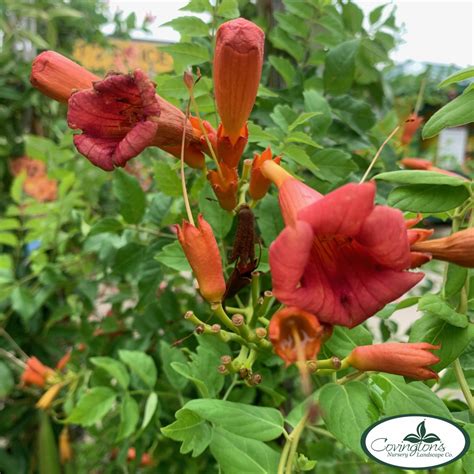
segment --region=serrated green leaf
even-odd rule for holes
[[[306,152],[299,146],[289,144],[291,145],[286,145],[282,151],[283,157],[287,158],[305,168],[311,172],[316,176],[318,175],[318,168],[311,160]]]
[[[418,307],[419,310],[437,317],[456,327],[465,328],[468,324],[468,320],[467,315],[459,313],[449,306],[447,302],[443,300],[440,296],[432,294],[426,294],[419,300]]]
[[[119,350],[119,357],[129,368],[131,372],[136,374],[148,387],[153,388],[157,379],[157,370],[153,358],[141,351],[127,350]]]
[[[338,45],[330,50],[326,57],[324,73],[323,77],[325,90],[329,93],[337,95],[342,94],[350,90],[353,82],[355,69],[355,60],[359,46],[359,40],[349,40]]]
[[[176,421],[169,425],[161,428],[161,432],[167,437],[176,441],[182,441],[180,451],[183,455],[191,452],[193,457],[199,456],[207,447],[210,444],[212,436],[212,430],[209,424],[197,414],[190,410],[184,408],[176,412]]]
[[[278,469],[279,453],[262,442],[237,435],[229,432],[219,427],[214,429],[212,440],[210,447],[212,455],[216,458],[222,470],[225,474],[263,474],[276,473]]]
[[[347,179],[350,174],[358,169],[351,156],[351,155],[341,150],[328,148],[317,152],[311,157],[312,162],[318,167],[318,178],[332,183],[336,183],[339,181]]]
[[[288,127],[288,131],[290,132],[301,125],[305,124],[305,123],[316,116],[321,115],[321,112],[304,112],[299,115]]]
[[[287,86],[290,87],[293,83],[294,79],[296,75],[296,71],[294,65],[287,59],[283,57],[273,56],[275,55],[270,55],[268,59],[270,63],[274,68],[281,76],[284,80]]]
[[[284,421],[281,412],[273,408],[261,407],[221,400],[203,399],[196,399],[187,402],[184,408],[191,410],[214,425],[219,426],[230,432],[244,437],[262,441],[269,441],[278,437],[282,434]]]
[[[120,423],[118,431],[116,438],[116,443],[130,436],[134,433],[136,427],[139,419],[139,409],[138,405],[136,401],[131,395],[126,393],[120,407]]]
[[[136,178],[119,169],[114,172],[113,191],[115,196],[120,203],[120,213],[128,223],[136,224],[140,222],[144,214],[146,206],[146,202],[145,195]]]
[[[158,189],[168,196],[173,197],[179,197],[182,195],[182,191],[181,182],[179,177],[177,171],[173,169],[170,165],[163,161],[156,161],[154,165],[155,176]]]
[[[386,416],[399,416],[405,414],[425,414],[443,417],[443,418],[452,419],[451,414],[440,398],[427,386],[421,382],[411,382],[407,384],[402,377],[390,374],[377,374],[371,376],[371,380],[383,390],[384,408],[383,414]]]
[[[367,459],[361,447],[360,439],[363,433],[367,428],[377,420],[379,414],[377,408],[371,399],[367,386],[360,382],[350,382],[344,385],[340,385],[333,383],[324,386],[321,390],[319,400],[322,416],[328,430],[341,442],[355,453],[364,459]]]
[[[118,383],[121,387],[126,388],[128,387],[130,379],[127,371],[124,365],[120,362],[112,358],[108,357],[94,357],[89,360],[94,364],[94,365],[104,370],[110,374]]]
[[[361,325],[359,325],[351,329],[340,326],[335,326],[331,338],[324,345],[333,353],[338,356],[343,358],[349,355],[353,349],[359,346],[372,344],[373,338],[371,333]]]
[[[199,18],[194,16],[181,16],[163,24],[162,26],[167,26],[172,28],[179,32],[182,35],[186,35],[192,37],[207,37],[209,34],[209,25]],[[161,95],[161,89],[159,89],[160,93]]]
[[[162,47],[160,49],[168,53],[173,57],[174,63],[174,68],[177,74],[181,74],[188,66],[201,64],[210,60],[209,48],[196,43],[187,43],[183,42],[181,43],[177,43]]]
[[[158,398],[157,393],[153,392],[149,394],[146,402],[145,407],[143,419],[141,427],[142,430],[146,428],[150,422],[158,407]]]
[[[115,402],[116,394],[113,390],[107,387],[94,387],[84,395],[80,399],[77,405],[73,409],[71,413],[65,421],[68,423],[78,424],[82,426],[91,426],[103,418],[110,410]]]
[[[219,5],[217,12],[218,15],[226,19],[233,19],[239,17],[240,13],[239,12],[239,6],[237,0],[222,0]]]
[[[160,356],[162,363],[162,367],[165,374],[168,380],[171,384],[176,390],[182,390],[186,387],[187,383],[187,379],[177,374],[176,371],[171,368],[171,364],[174,362],[178,362],[184,364],[187,362],[187,358],[179,348],[170,346],[168,343],[162,340],[160,343]]]
[[[191,268],[181,247],[178,241],[172,243],[165,246],[156,254],[154,258],[159,262],[174,270],[179,271],[190,271]]]

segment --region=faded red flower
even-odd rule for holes
[[[222,23],[217,32],[213,71],[217,108],[224,128],[223,135],[227,135],[234,145],[238,139],[254,105],[262,71],[264,43],[264,33],[256,24],[241,18]]]
[[[74,90],[88,89],[94,84],[92,83],[101,79],[91,72],[74,62],[64,56],[53,51],[45,51],[37,56],[32,63],[32,69],[30,77],[31,84],[45,95],[60,102],[66,103]]]
[[[250,177],[249,192],[250,197],[254,200],[258,200],[263,198],[267,193],[271,183],[271,181],[264,177],[261,171],[261,167],[264,162],[272,159],[272,153],[270,147],[269,147],[260,154],[255,154],[253,159]],[[279,164],[281,160],[281,157],[276,157],[272,160],[276,163]]]
[[[158,129],[158,118],[161,112],[156,96],[154,85],[143,72],[137,70],[130,75],[114,74],[107,76],[104,80],[95,82],[92,89],[85,90],[74,93],[69,100],[68,117],[68,125],[74,129],[81,129],[83,133],[74,137],[74,142],[78,150],[84,155],[95,165],[105,170],[110,171],[119,166],[124,167],[127,161],[140,153],[148,146],[152,145]]]
[[[43,161],[35,159],[25,156],[14,159],[10,163],[10,169],[13,176],[18,176],[21,172],[25,172],[27,177],[31,177],[42,176],[46,174],[46,165]]]
[[[314,360],[319,352],[321,345],[324,331],[316,316],[297,307],[287,307],[276,312],[272,317],[268,328],[269,332],[269,338],[273,345],[276,353],[284,360],[287,366],[300,360]]]
[[[407,145],[411,142],[414,135],[420,126],[423,121],[423,117],[419,116],[415,113],[411,113],[405,122],[401,138],[401,142],[403,145]]]
[[[324,196],[293,178],[272,161],[266,161],[262,167],[263,175],[279,185],[279,200],[286,227],[272,244],[269,253],[274,295],[287,306],[297,305],[301,308],[317,315],[321,322],[353,327],[359,324],[410,289],[424,277],[423,273],[407,272],[411,264],[410,246],[402,213],[386,206],[374,206],[375,183],[348,184]]]
[[[435,172],[462,179],[463,181],[468,179],[459,174],[434,166],[432,162],[428,160],[419,158],[403,158],[400,162],[405,168],[413,170],[422,170]]]
[[[87,110],[78,113],[80,117],[85,119],[83,125],[92,129],[99,140],[105,132],[105,141],[97,141],[97,147],[90,149],[94,157],[104,149],[107,157],[107,145],[112,146],[108,139],[121,134],[115,126],[117,119],[128,129],[132,128],[136,131],[119,146],[123,149],[115,150],[120,162],[124,151],[130,154],[135,146],[140,152],[144,137],[148,140],[151,126],[130,127],[134,124],[141,123],[146,115],[155,115],[147,120],[158,124],[156,132],[151,145],[165,149],[175,156],[180,157],[175,148],[181,145],[184,125],[186,146],[185,161],[190,161],[190,166],[203,168],[204,160],[202,153],[198,156],[194,145],[199,145],[199,138],[194,135],[191,121],[185,121],[185,114],[176,107],[156,94],[155,98],[151,99],[151,89],[146,83],[152,84],[144,74],[140,73],[145,79],[139,81],[138,86],[145,86],[148,103],[146,105],[149,110],[144,110],[146,104],[137,104],[137,96],[143,96],[143,89],[127,84],[127,79],[116,79],[109,83],[110,74],[103,80],[62,55],[54,52],[47,52],[39,55],[33,62],[31,83],[47,96],[66,103],[73,92],[88,90],[90,95],[82,100]],[[92,100],[96,93],[95,82],[101,82],[99,89],[103,89],[106,81],[107,104],[104,108],[104,91],[100,90],[102,95],[98,100]],[[159,111],[148,114],[152,102],[157,102]],[[99,121],[96,116],[88,117],[84,115],[98,112]],[[100,126],[103,121],[107,121],[107,128]],[[132,104],[126,105],[132,95]],[[104,161],[110,165],[110,157]],[[113,84],[119,84],[115,88],[115,96]],[[131,143],[127,143],[131,138],[135,140]],[[128,75],[113,74],[120,77]],[[125,90],[119,89],[125,84]],[[110,110],[110,103],[115,106]],[[133,72],[130,77],[135,77]],[[134,138],[134,134],[140,135]]]
[[[236,207],[238,202],[237,198],[238,184],[238,174],[236,169],[228,167],[225,163],[220,163],[221,175],[218,171],[214,170],[209,171],[207,177],[222,208],[228,211],[232,211]]]
[[[429,234],[424,238],[419,238],[411,244],[411,250],[416,253],[422,255],[427,259],[433,258],[457,264],[464,267],[474,268],[474,228],[470,228],[456,232],[449,236],[437,239],[425,240]],[[418,229],[411,229],[407,232],[410,232]]]
[[[435,364],[440,361],[439,357],[435,356],[431,351],[440,349],[440,346],[435,346],[424,342],[419,343],[386,343],[367,346],[359,346],[353,350],[346,360],[353,367],[361,371],[380,371],[405,376],[417,380],[438,379],[438,374],[428,367]]]
[[[39,202],[45,202],[52,201],[56,200],[57,196],[57,184],[56,180],[50,179],[46,176],[37,176],[32,178],[27,178],[23,184],[23,189],[26,194],[32,197]]]
[[[202,215],[198,215],[198,227],[196,227],[185,220],[181,226],[176,226],[179,241],[187,259],[199,284],[199,290],[204,299],[210,303],[214,303],[221,302],[226,289],[225,281],[223,275],[222,262],[217,243],[211,227]]]

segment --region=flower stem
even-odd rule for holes
[[[223,307],[221,303],[217,303],[212,305],[211,308],[214,313],[225,326],[232,331],[238,333],[238,328],[234,325],[232,321],[228,316]]]
[[[303,416],[289,436],[288,436],[281,455],[279,464],[278,469],[278,474],[291,474],[295,455],[296,455],[299,440],[303,431],[308,417],[306,412],[304,416]]]
[[[190,105],[189,100],[188,103],[184,120],[181,147],[181,167],[180,171],[181,179],[182,191],[185,207],[189,222],[195,227],[195,224],[192,213],[189,201],[186,185],[184,170],[185,141],[186,127],[189,115]]]
[[[389,135],[382,144],[377,151],[374,157],[362,178],[359,184],[361,184],[365,181],[376,162],[382,151],[385,146],[390,140],[398,131],[400,128],[399,124]]]
[[[469,408],[470,415],[474,415],[474,398],[472,394],[459,360],[460,359],[456,359],[453,364],[453,368],[456,376],[457,381],[462,391],[467,404]]]

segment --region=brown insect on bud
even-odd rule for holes
[[[255,329],[256,336],[261,339],[265,338],[267,334],[267,330],[266,329],[262,327],[259,327]]]
[[[236,262],[234,269],[226,284],[226,291],[224,299],[234,296],[242,289],[246,286],[251,283],[252,272],[258,267],[258,259],[255,258],[255,244],[257,240],[255,228],[255,218],[253,213],[249,206],[245,205],[241,205],[237,212],[237,225],[235,237],[231,255],[228,262]]]
[[[245,323],[245,319],[243,315],[239,314],[236,314],[232,316],[232,322],[236,327],[240,327],[241,326]]]

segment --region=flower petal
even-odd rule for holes
[[[293,226],[287,226],[270,246],[269,253],[269,258],[272,274],[273,292],[276,298],[288,305],[295,305],[298,301],[298,296],[303,289],[298,288],[302,276],[309,258],[313,241],[313,233],[310,226],[303,221],[299,221]],[[305,307],[304,303],[300,301],[301,307]]]
[[[407,236],[407,231],[403,215],[399,210],[384,206],[376,206],[372,212],[365,221],[360,232],[356,237],[357,242],[364,246],[371,256],[380,264],[388,267],[394,270],[403,270],[409,268],[411,260],[410,255],[410,248]]]
[[[315,202],[300,210],[298,214],[298,219],[304,220],[310,224],[316,234],[328,234],[350,236],[354,236],[359,233],[364,221],[370,214],[374,208],[375,184],[371,183],[357,184],[350,183],[341,187]]]

